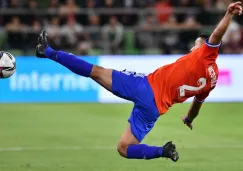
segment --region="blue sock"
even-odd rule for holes
[[[92,70],[93,66],[93,64],[91,64],[72,54],[61,51],[58,51],[54,50],[50,47],[48,47],[45,51],[45,53],[46,57],[61,64],[66,67],[73,72],[79,75],[86,77],[90,77],[90,74]]]
[[[127,153],[127,158],[130,159],[151,159],[158,158],[162,157],[163,149],[163,147],[149,146],[145,144],[138,144],[136,145],[132,145],[128,146]]]

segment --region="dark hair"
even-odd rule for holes
[[[203,39],[206,40],[211,36],[209,34],[203,33],[198,36],[199,37]]]

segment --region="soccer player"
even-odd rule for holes
[[[237,2],[229,5],[226,14],[213,32],[209,37],[202,35],[196,39],[195,44],[190,53],[179,59],[173,63],[159,68],[149,75],[139,74],[135,72],[119,71],[112,69],[108,69],[95,65],[91,64],[72,54],[61,51],[57,51],[48,46],[47,33],[44,31],[40,34],[38,40],[39,44],[36,48],[36,56],[42,58],[47,58],[61,64],[80,76],[89,77],[94,80],[110,92],[117,96],[128,100],[134,102],[134,106],[128,121],[129,123],[118,143],[117,149],[121,156],[130,159],[140,159],[169,158],[173,161],[177,161],[179,156],[175,146],[171,141],[167,143],[162,147],[152,146],[140,143],[152,128],[159,117],[167,112],[170,107],[174,104],[183,102],[190,97],[195,97],[187,115],[182,117],[182,122],[192,129],[192,122],[196,117],[205,99],[215,87],[218,77],[218,70],[216,62],[222,38],[226,31],[234,15],[241,15],[242,11],[241,2]]]

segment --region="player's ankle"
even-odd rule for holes
[[[165,157],[163,156],[164,154],[163,150],[164,152],[163,147],[160,147],[157,152],[157,156],[160,157]]]
[[[54,56],[52,55],[56,56],[57,51],[53,49],[49,46],[47,46],[44,50],[44,55],[45,53],[46,57],[51,58]]]

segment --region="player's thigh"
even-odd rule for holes
[[[90,75],[91,78],[109,91],[110,91],[115,95],[124,99],[132,101],[136,103],[136,102],[140,101],[144,101],[140,96],[147,93],[147,89],[145,88],[146,84],[146,79],[143,74],[137,73],[136,72],[118,71],[112,69],[108,69],[98,66],[94,65],[94,66]]]
[[[98,66],[94,65],[90,75],[91,78],[99,84],[109,91],[112,91],[112,74],[113,70],[112,69],[108,69]]]
[[[117,96],[127,100],[133,101],[135,104],[138,100],[139,102],[139,93],[138,89],[140,88],[141,84],[143,84],[143,80],[145,79],[145,76],[141,74],[139,74],[135,72],[130,72],[125,70],[123,71],[119,71],[113,70],[112,75],[112,93]],[[145,93],[144,91],[143,93]]]
[[[126,157],[127,155],[127,149],[129,145],[135,144],[139,144],[139,142],[133,134],[131,130],[131,126],[129,122],[128,125],[122,135],[120,139],[117,147],[117,151],[119,152],[121,156]]]
[[[130,124],[131,131],[132,133],[136,138],[139,142],[143,142],[142,141],[145,137],[153,128],[156,122],[159,117],[159,114],[155,108],[153,107],[144,108],[138,105],[135,105],[128,120],[128,121]]]

